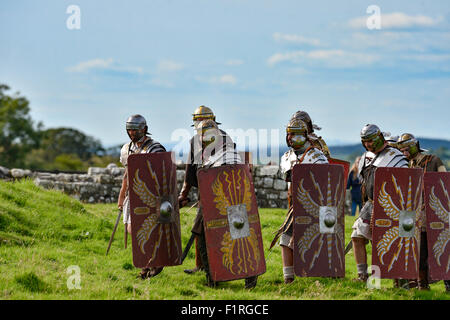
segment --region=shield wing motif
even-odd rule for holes
[[[294,166],[292,178],[294,226],[293,230],[294,252],[294,271],[297,276],[306,277],[345,277],[344,242],[344,194],[345,190],[344,183],[344,167],[336,164],[299,164]]]
[[[373,227],[372,236],[373,243],[372,248],[372,264],[380,267],[381,278],[404,279],[416,279],[418,275],[420,232],[419,222],[422,204],[422,177],[423,173],[422,169],[396,168],[378,168],[375,173],[374,202],[374,211],[372,217],[372,223]]]
[[[207,243],[207,250],[211,276],[214,281],[224,281],[240,279],[263,274],[266,269],[260,223],[259,216],[253,184],[252,177],[249,170],[249,166],[244,164],[228,165],[212,168],[199,170],[198,174],[199,188],[204,221],[205,234]]]
[[[426,172],[424,176],[426,219],[429,270],[431,279],[436,280],[449,280],[450,278],[450,217],[450,199],[449,195],[450,183],[450,172]]]
[[[176,167],[172,160],[172,153],[168,152],[163,153],[133,154],[129,156],[128,165],[128,178],[132,235],[133,263],[137,268],[150,267],[172,266],[181,264],[181,236],[179,210],[177,198]]]

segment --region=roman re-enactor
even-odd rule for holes
[[[120,161],[126,169],[123,178],[118,200],[118,208],[123,211],[123,222],[129,234],[131,234],[131,229],[130,206],[128,192],[128,175],[127,164],[129,155],[141,153],[146,153],[165,152],[166,150],[160,143],[152,139],[149,135],[147,123],[143,116],[136,114],[129,117],[126,122],[126,131],[131,141],[123,145],[120,154]],[[154,276],[160,273],[163,268],[143,268],[139,276],[143,279]]]
[[[286,130],[286,139],[287,143],[290,148],[281,158],[280,165],[280,170],[288,184],[288,188],[292,189],[291,176],[293,167],[297,164],[324,164],[328,163],[327,158],[322,151],[315,147],[308,133],[308,128],[305,122],[296,118],[292,118],[288,124]],[[286,219],[277,232],[275,237],[271,245],[271,249],[279,237],[282,250],[282,255],[284,282],[289,283],[293,282],[294,278],[293,255],[293,212],[292,201],[289,201],[289,208]]]
[[[185,173],[183,185],[178,198],[180,208],[188,204],[190,200],[188,196],[190,191],[193,187],[198,188],[198,183],[196,174],[197,170],[198,163],[195,163],[194,159],[198,158],[199,154],[194,154],[194,151],[201,152],[201,148],[197,148],[197,151],[194,147],[194,141],[197,137],[193,137],[190,141],[190,148],[186,165],[185,169]],[[195,131],[198,125],[198,124],[204,120],[208,120],[209,119],[219,124],[215,121],[216,117],[213,112],[211,108],[202,105],[196,109],[192,115],[193,116],[192,121],[193,121],[192,128],[193,126]],[[195,237],[195,244],[196,249],[195,254],[196,267],[192,269],[188,269],[184,270],[185,273],[192,274],[199,271],[203,271],[203,267],[201,262],[200,255],[198,249],[198,239],[199,238]],[[223,135],[226,132],[221,131]]]
[[[218,128],[217,124],[213,119],[204,120],[197,124],[197,133],[194,140],[194,155],[197,155],[194,160],[196,170],[212,168],[232,164],[240,164],[242,162],[233,142],[228,135]],[[202,199],[200,199],[195,222],[191,232],[198,237],[198,246],[201,260],[206,276],[207,286],[215,287],[217,284],[211,277],[207,249],[208,245],[206,241],[202,207]],[[250,277],[245,279],[245,287],[248,289],[255,287],[257,282],[257,277]],[[194,172],[188,171],[188,174],[194,174]],[[195,152],[200,148],[201,152]],[[186,179],[191,179],[191,176]]]
[[[363,206],[359,215],[352,227],[353,231],[351,236],[358,276],[355,280],[366,282],[368,278],[367,267],[367,257],[366,244],[372,240],[371,220],[373,209],[374,179],[376,169],[380,167],[391,167],[408,168],[407,160],[399,150],[388,145],[388,141],[385,140],[384,136],[379,127],[373,124],[367,124],[362,129],[360,133],[361,143],[367,151],[362,155],[358,169],[359,175],[362,180],[362,188]]]
[[[445,172],[447,171],[441,159],[435,155],[425,153],[427,150],[421,148],[419,142],[412,133],[404,133],[399,137],[396,145],[398,149],[402,151],[405,156],[409,161],[409,166],[412,168],[422,168],[425,172]],[[419,278],[417,281],[417,286],[419,290],[429,290],[429,281],[428,251],[427,240],[426,217],[425,211],[421,216],[422,220],[420,250],[419,274]],[[450,280],[443,280],[448,293],[450,290]],[[410,282],[410,286],[416,284],[414,282]]]

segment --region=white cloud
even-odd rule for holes
[[[236,78],[233,75],[229,74],[224,74],[226,75],[219,76],[215,76],[207,78],[200,77],[196,77],[197,80],[201,82],[212,84],[221,84],[234,85],[238,82]]]
[[[98,58],[100,59],[95,59],[78,63],[77,65],[70,67],[67,68],[67,71],[72,72],[87,72],[92,69],[105,69],[110,67],[113,63],[114,62],[112,58],[106,59],[102,59]]]
[[[180,63],[170,60],[163,60],[159,62],[157,66],[157,71],[160,72],[175,72],[184,69],[184,65]]]
[[[391,13],[383,14],[382,12],[380,16],[381,25],[381,29],[407,28],[420,27],[432,27],[438,24],[442,21],[442,17],[434,19],[434,18],[422,15],[418,15],[414,16],[399,12]],[[352,28],[358,29],[363,28],[367,28],[367,20],[372,16],[369,15],[352,19],[347,23]]]
[[[267,62],[271,66],[284,62],[298,63],[307,62],[318,62],[325,63],[329,67],[343,68],[354,67],[361,65],[369,65],[379,60],[378,56],[371,54],[366,54],[349,52],[342,50],[314,50],[312,51],[296,51],[285,53],[276,53],[269,58]]]
[[[275,41],[292,43],[295,44],[304,44],[312,46],[321,46],[321,43],[319,39],[307,38],[300,35],[292,34],[283,34],[277,32],[273,34],[273,37]]]
[[[111,58],[105,59],[98,58],[78,63],[77,65],[66,68],[67,72],[78,73],[86,73],[92,70],[108,70],[110,71],[121,72],[139,74],[143,74],[143,69],[140,67],[135,67],[121,66],[117,63]]]

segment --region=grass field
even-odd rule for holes
[[[188,299],[275,300],[314,299],[323,300],[336,299],[345,300],[350,299],[367,300],[374,299],[393,300],[416,299],[450,299],[450,295],[446,293],[442,281],[431,286],[431,291],[393,289],[391,280],[381,280],[381,289],[367,289],[364,284],[351,282],[356,275],[353,254],[346,255],[346,275],[344,279],[315,278],[297,278],[290,286],[283,283],[280,246],[267,251],[274,232],[284,220],[286,209],[260,209],[267,270],[258,280],[258,285],[252,290],[244,290],[244,280],[221,282],[217,288],[206,287],[204,273],[188,275],[182,271],[195,266],[194,249],[191,250],[183,265],[165,268],[163,272],[155,278],[144,280],[135,278],[139,272],[132,264],[131,243],[130,238],[128,249],[124,249],[122,222],[119,227],[109,255],[104,256],[117,212],[115,204],[101,204],[91,205],[83,204],[59,192],[42,190],[29,181],[10,183],[0,181],[0,300],[37,299],[95,299],[99,300],[114,299],[160,299],[179,300]],[[181,217],[183,248],[189,238],[191,226],[195,216],[195,209],[187,213],[182,208]],[[346,217],[346,243],[348,242],[354,217]]]

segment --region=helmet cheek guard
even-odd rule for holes
[[[290,146],[294,148],[294,149],[298,149],[302,147],[306,142],[307,139],[306,138],[304,135],[298,135],[298,134],[291,137],[291,142]]]

